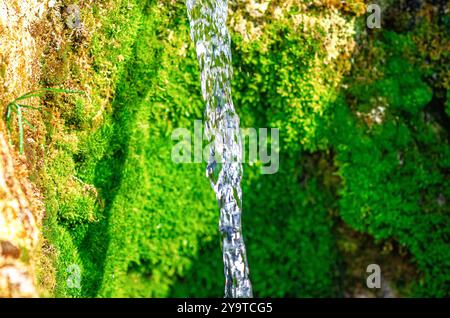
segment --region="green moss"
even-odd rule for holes
[[[94,38],[92,50],[95,57],[94,66],[99,77],[109,71],[117,81],[112,113],[105,108],[101,128],[93,130],[89,125],[73,125],[76,121],[91,116],[84,111],[83,102],[78,100],[65,116],[66,134],[58,134],[56,148],[47,163],[46,205],[49,216],[46,221],[46,237],[58,250],[55,262],[57,277],[55,296],[77,295],[82,296],[165,296],[176,274],[181,275],[198,251],[198,241],[209,241],[214,228],[214,196],[200,166],[188,165],[175,165],[171,160],[170,126],[191,125],[190,116],[202,114],[196,61],[191,50],[191,57],[178,65],[172,63],[188,40],[188,30],[184,16],[181,24],[166,19],[167,10],[154,5],[131,5],[134,14],[121,15],[122,10],[128,13],[130,6],[123,7],[119,4],[110,14],[99,36]],[[72,263],[81,266],[81,290],[75,290],[66,284],[66,269]],[[166,40],[171,29],[176,29],[185,37],[177,43]],[[192,90],[198,92],[192,101],[179,97],[189,95]],[[106,70],[104,64],[112,61],[127,63],[110,65]],[[162,83],[172,82],[172,87],[161,88]],[[179,107],[167,111],[172,103]],[[140,285],[128,283],[139,279]],[[137,19],[134,31],[129,29]],[[128,56],[117,60],[117,55]],[[66,235],[57,235],[63,231]]]
[[[449,196],[449,183],[445,175],[449,165],[448,156],[450,149],[445,141],[445,133],[429,125],[424,113],[419,111],[431,100],[430,89],[421,79],[420,73],[413,71],[414,67],[399,57],[400,51],[394,51],[383,67],[384,77],[371,86],[365,87],[360,97],[355,87],[351,97],[366,101],[366,92],[373,92],[375,97],[382,96],[388,101],[381,124],[372,124],[368,126],[352,114],[344,100],[338,103],[330,131],[330,137],[337,152],[336,160],[343,183],[343,187],[340,192],[340,212],[345,222],[360,231],[370,233],[377,240],[394,238],[403,246],[407,247],[413,255],[416,263],[423,275],[417,286],[415,293],[424,296],[448,296],[450,246],[446,242],[446,236],[450,230],[447,218],[448,208],[445,203],[445,198]],[[402,35],[389,34],[389,38],[395,37],[401,41]],[[399,111],[405,111],[409,115],[400,117]]]
[[[337,284],[337,257],[331,229],[332,221],[327,209],[332,205],[331,192],[318,190],[322,184],[322,178],[308,180],[299,186],[298,180],[312,172],[299,167],[306,165],[306,161],[282,156],[281,161],[293,163],[285,166],[277,174],[261,176],[258,168],[245,166],[243,222],[244,237],[246,242],[251,277],[255,296],[261,297],[330,297],[339,295]],[[179,284],[173,286],[171,295],[175,297],[221,297],[223,292],[223,266],[217,236],[216,240],[202,248],[190,271],[180,278]]]
[[[446,130],[426,112],[435,92],[414,58],[419,54],[411,34],[380,31],[367,43],[368,59],[360,51],[355,59],[369,60],[373,65],[366,69],[356,63],[352,73],[341,84],[352,50],[328,61],[327,32],[321,28],[300,32],[293,19],[283,18],[265,23],[262,35],[249,42],[236,30],[232,31],[234,77],[233,96],[243,127],[274,127],[280,129],[280,171],[273,175],[261,175],[258,165],[245,165],[243,185],[244,203],[243,225],[255,295],[262,297],[286,296],[305,297],[342,296],[340,263],[334,229],[341,221],[379,241],[394,240],[411,253],[421,276],[415,284],[415,295],[446,296],[449,291],[448,200],[449,151]],[[198,69],[194,48],[191,42],[184,3],[121,1],[85,8],[86,24],[102,23],[89,41],[90,69],[83,72],[70,58],[79,48],[70,46],[62,51],[61,70],[48,83],[72,82],[74,75],[89,92],[89,98],[60,96],[45,98],[49,112],[42,119],[46,127],[44,161],[37,182],[43,190],[47,212],[43,234],[55,251],[51,256],[56,274],[55,296],[71,297],[88,296],[140,297],[189,296],[223,296],[223,270],[218,229],[218,213],[213,191],[204,175],[204,165],[174,164],[170,158],[173,142],[169,137],[174,128],[185,127],[192,131],[194,119],[202,119],[203,113]],[[80,267],[81,289],[69,288],[70,269],[74,264]],[[359,245],[349,239],[338,243],[351,250]],[[324,18],[319,7],[308,13],[313,18]],[[329,20],[349,26],[346,15]]]
[[[44,235],[56,252],[51,254],[56,274],[56,287],[53,293],[57,297],[76,296],[94,296],[101,280],[101,256],[106,248],[106,241],[102,239],[105,218],[101,206],[104,199],[99,196],[94,186],[96,162],[103,156],[110,133],[104,128],[93,131],[93,120],[95,115],[101,108],[100,102],[103,98],[104,91],[95,91],[88,98],[69,100],[60,95],[46,100],[47,105],[54,106],[51,112],[46,111],[44,119],[47,130],[46,138],[47,144],[44,169],[39,171],[38,182],[43,189],[47,213],[44,223]],[[126,1],[109,6],[109,15],[103,16],[93,8],[90,14],[85,7],[82,12],[88,18],[103,21],[103,27],[93,37],[91,51],[95,57],[93,65],[99,65],[96,73],[99,78],[107,72],[110,79],[118,78],[125,60],[116,58],[130,51],[136,37],[136,31],[142,16],[142,5],[133,4]],[[71,288],[67,283],[70,265],[79,266],[81,275],[81,289]],[[57,76],[61,76],[60,82],[66,80],[68,74],[59,72]],[[123,29],[111,31],[112,25],[122,25]],[[100,230],[94,236],[91,232],[92,228]],[[52,78],[48,76],[48,85],[52,85]],[[94,243],[89,239],[93,237],[98,240]],[[98,82],[100,88],[105,79]],[[74,49],[67,45],[66,50]],[[106,127],[109,121],[105,121]]]

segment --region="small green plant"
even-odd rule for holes
[[[23,155],[23,143],[24,131],[23,127],[24,123],[34,130],[36,128],[23,116],[22,109],[33,109],[41,111],[43,106],[33,106],[25,104],[22,102],[30,98],[35,97],[40,97],[44,96],[47,92],[58,93],[65,93],[84,94],[84,92],[75,90],[52,88],[43,88],[33,91],[29,92],[17,98],[11,102],[7,106],[6,119],[8,134],[11,140],[12,115],[14,112],[17,116],[19,135],[19,153]]]

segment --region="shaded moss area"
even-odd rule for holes
[[[245,166],[245,180],[242,188],[245,194],[243,224],[254,294],[260,297],[331,297],[340,295],[338,284],[338,270],[336,247],[332,230],[332,214],[333,199],[331,191],[323,185],[324,175],[315,173],[307,158],[282,156],[280,162],[290,162],[290,165],[283,164],[278,174],[261,176],[259,168]],[[216,241],[206,245],[188,276],[180,277],[180,283],[172,287],[172,296],[179,297],[188,296],[195,297],[222,296],[223,276],[216,274],[223,272],[220,250]]]
[[[264,9],[251,7],[251,1],[231,2],[229,18],[233,49],[233,97],[243,127],[271,127],[280,128],[279,171],[271,176],[260,174],[261,161],[245,165],[243,185],[244,203],[243,225],[254,292],[259,297],[316,297],[353,296],[364,294],[367,263],[380,263],[383,274],[398,296],[449,296],[450,277],[449,216],[449,112],[448,51],[442,50],[448,43],[448,18],[439,11],[440,5],[426,3],[418,8],[410,8],[406,0],[386,6],[382,30],[366,30],[363,2],[350,0],[346,6],[329,1],[273,1]],[[193,121],[203,117],[198,68],[188,24],[184,3],[156,1],[107,1],[101,4],[79,0],[83,26],[75,31],[64,24],[64,9],[69,3],[64,1],[48,12],[46,24],[54,25],[56,35],[42,35],[48,46],[42,60],[41,85],[82,90],[86,95],[50,94],[40,101],[45,111],[28,113],[37,133],[27,129],[25,149],[33,180],[43,191],[46,208],[42,265],[53,269],[41,272],[40,279],[44,294],[62,297],[105,297],[223,296],[223,275],[216,201],[204,172],[204,164],[176,164],[171,160],[173,128],[184,127],[193,132]],[[80,274],[80,286],[72,286],[74,274]]]

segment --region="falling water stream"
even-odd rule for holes
[[[216,194],[220,211],[220,218],[219,227],[222,237],[222,245],[225,280],[225,297],[252,297],[252,291],[246,254],[241,225],[242,198],[241,181],[243,170],[241,162],[241,139],[238,116],[233,105],[230,82],[232,74],[230,38],[226,25],[228,4],[228,0],[187,0],[187,10],[190,23],[191,37],[196,46],[196,50],[201,74],[201,82],[202,94],[206,104],[205,115],[205,135],[211,146],[206,173]]]

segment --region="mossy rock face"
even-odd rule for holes
[[[448,179],[446,175],[449,163],[448,133],[438,117],[430,118],[435,111],[431,107],[442,106],[432,104],[433,90],[412,58],[417,52],[417,48],[410,34],[400,34],[392,32],[383,32],[366,51],[375,50],[382,58],[377,66],[380,75],[374,81],[353,85],[344,97],[338,101],[330,129],[330,139],[337,152],[336,161],[343,186],[340,190],[340,214],[345,222],[357,230],[369,233],[378,241],[394,238],[411,252],[415,263],[422,274],[413,291],[416,295],[443,296],[448,295],[448,267],[450,246],[444,242],[449,230],[448,209],[445,203],[448,196]],[[358,76],[359,70],[355,67],[353,76]],[[358,112],[352,113],[350,108],[356,108]]]
[[[44,172],[37,173],[36,178],[45,190],[48,215],[46,219],[45,236],[58,252],[53,260],[57,270],[55,294],[59,296],[165,296],[177,290],[177,281],[195,268],[197,254],[209,245],[218,247],[217,214],[213,192],[204,176],[203,165],[175,165],[170,158],[172,142],[169,137],[172,129],[183,126],[192,129],[193,120],[202,118],[204,104],[201,99],[198,67],[189,33],[184,4],[172,4],[162,7],[151,2],[147,4],[128,2],[93,7],[92,11],[81,7],[86,27],[96,25],[90,22],[99,18],[102,25],[85,39],[93,58],[85,72],[74,72],[78,63],[65,58],[67,68],[56,70],[61,53],[50,50],[44,66],[56,71],[60,82],[71,82],[74,74],[80,74],[81,86],[88,87],[91,99],[75,99],[58,96],[46,100],[53,111],[47,122],[48,153]],[[282,17],[268,27],[271,35],[256,43],[245,42],[237,32],[233,33],[233,43],[241,43],[235,55],[235,68],[239,68],[239,61],[259,77],[271,75],[272,67],[284,73],[288,66],[277,66],[273,61],[279,58],[277,34],[287,28],[299,28],[301,24],[283,26]],[[312,78],[305,85],[301,83],[302,74],[318,63],[314,56],[325,37],[313,41],[314,29],[310,34],[297,38],[294,33],[283,51],[287,53],[301,43],[307,47],[284,57],[286,64],[292,58],[305,64],[302,70],[282,80],[286,83],[294,79],[301,90],[315,90]],[[308,286],[303,295],[320,295],[313,287],[321,278],[333,271],[334,254],[330,252],[333,245],[330,235],[322,240],[306,229],[302,237],[306,246],[310,235],[315,236],[323,249],[317,262],[323,265],[319,271],[312,265],[298,272],[299,283]],[[270,102],[259,106],[255,88],[248,90],[243,87],[236,90],[235,100],[244,122],[253,119],[264,125],[279,121],[284,100],[280,100],[269,122],[264,117],[252,115],[264,112],[264,108],[250,110],[255,106],[270,107]],[[249,222],[248,234],[249,240],[265,234],[251,228],[260,228],[259,222],[266,219],[264,210],[250,208],[258,202],[256,193],[246,198]],[[305,213],[289,206],[293,202],[310,199],[303,197],[296,199],[295,195],[284,203],[287,214],[292,221],[292,235],[295,235],[295,215]],[[254,56],[261,46],[270,46],[267,56],[260,56],[266,65],[262,74],[247,56]],[[222,274],[221,268],[211,279],[211,289],[205,290],[192,286],[192,292],[219,293]],[[73,273],[67,269],[78,266],[82,284],[79,289],[67,287],[67,280]],[[332,226],[322,206],[315,218],[325,234]],[[245,183],[249,189],[260,182],[259,172],[249,169],[249,180]],[[83,54],[83,49],[67,41],[64,55]],[[264,276],[266,264],[253,257],[255,275]],[[314,104],[306,101],[305,107],[319,109],[309,114],[320,117],[320,109],[329,99]],[[264,85],[276,101],[278,97],[277,88],[269,86],[278,79],[272,78]],[[334,283],[332,275],[321,284],[320,290],[325,291]],[[278,291],[277,295],[296,294],[288,284]],[[263,296],[275,293],[262,285],[254,285]],[[221,266],[221,257],[217,255],[210,260],[212,267]],[[292,259],[289,266],[281,269],[287,276],[298,260]],[[246,80],[243,72],[236,72],[235,85]],[[289,134],[290,148],[299,149],[294,135]],[[268,241],[267,248],[276,254],[278,249]],[[282,226],[283,218],[272,224],[272,229]],[[260,249],[255,245],[249,244],[257,256]],[[277,195],[271,205],[275,214]],[[342,24],[348,22],[326,15]],[[56,77],[50,76],[46,82],[53,83]],[[313,249],[306,248],[301,253],[312,253]],[[114,100],[109,104],[104,100],[113,96]],[[294,244],[287,235],[286,244]],[[289,117],[279,124],[289,124]],[[288,182],[295,188],[295,178]],[[320,19],[314,13],[310,19]],[[310,149],[318,146],[309,142]]]
[[[366,7],[361,1],[231,1],[228,19],[233,55],[233,99],[243,127],[280,129],[279,170],[273,175],[261,175],[261,162],[244,165],[243,194],[243,228],[255,296],[265,297],[329,297],[362,294],[350,281],[365,274],[368,260],[381,253],[386,264],[396,268],[383,274],[400,296],[449,296],[448,192],[449,151],[448,142],[449,88],[446,27],[449,21],[440,17],[439,5],[425,4],[418,9],[409,8],[406,1],[386,1],[382,30],[365,29]],[[84,91],[84,95],[48,94],[32,102],[41,105],[43,112],[31,111],[25,115],[37,130],[25,129],[25,151],[30,177],[43,194],[46,212],[42,228],[44,238],[39,259],[39,284],[43,294],[62,297],[108,297],[223,296],[223,269],[219,235],[217,205],[205,173],[205,164],[175,164],[171,159],[173,129],[181,127],[194,131],[194,120],[202,119],[204,110],[197,61],[183,1],[79,1],[81,27],[72,30],[61,13],[73,2],[56,1],[35,28],[55,31],[30,33],[42,47],[43,58],[37,64],[39,80],[24,79],[27,89],[40,85]],[[6,104],[23,93],[20,86],[17,91],[0,92],[0,101]],[[0,75],[10,76],[10,65],[0,59]],[[394,274],[406,266],[405,275],[397,279]],[[358,241],[361,237],[372,243],[364,245]]]

